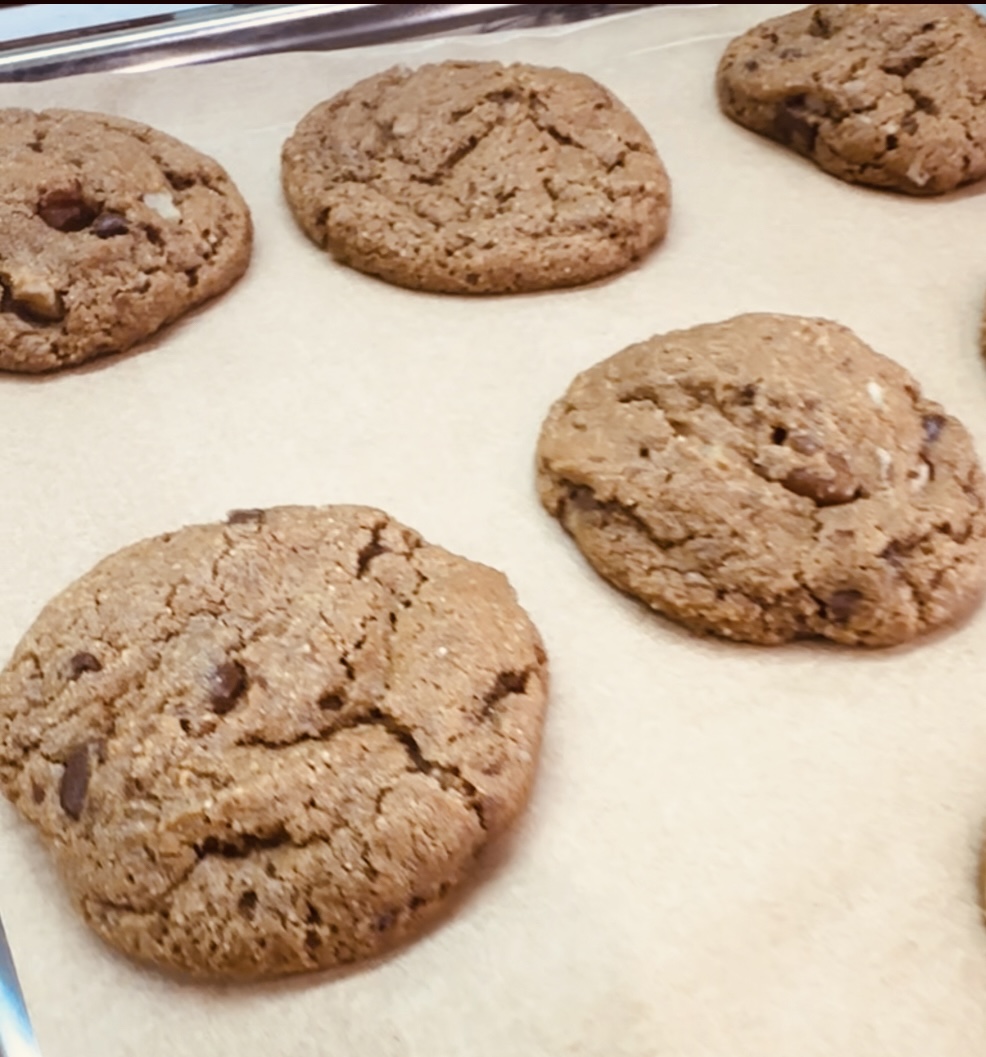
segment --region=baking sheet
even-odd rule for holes
[[[787,5],[656,9],[574,28],[327,54],[286,55],[215,66],[0,88],[1,104],[87,106],[148,121],[213,154],[228,167],[255,211],[257,246],[249,275],[228,295],[133,354],[44,380],[1,376],[0,654],[6,657],[45,601],[107,553],[142,537],[248,506],[355,501],[382,506],[438,543],[506,571],[544,635],[553,663],[553,692],[539,779],[528,815],[448,917],[419,942],[362,969],[268,985],[226,988],[185,984],[113,955],[75,916],[37,839],[6,804],[0,805],[0,905],[45,1055],[254,1055],[677,1057],[878,1057],[980,1057],[986,1044],[986,934],[976,902],[975,871],[986,808],[986,724],[981,657],[986,608],[962,627],[909,648],[870,653],[808,644],[766,650],[694,638],[619,595],[593,574],[535,497],[531,459],[541,418],[578,369],[650,334],[755,309],[832,316],[905,365],[986,445],[986,378],[976,342],[986,271],[981,245],[981,189],[926,202],[849,187],[724,120],[715,109],[712,76],[726,38]],[[586,289],[520,297],[461,299],[402,291],[333,264],[300,235],[279,195],[279,144],[313,103],[388,65],[453,57],[518,60],[585,70],[615,90],[650,129],[674,182],[669,239],[636,271]]]

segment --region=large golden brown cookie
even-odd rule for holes
[[[730,43],[720,63],[716,81],[722,110],[734,120],[811,158],[819,167],[847,181],[919,195],[939,194],[986,176],[986,21],[966,5],[819,4],[767,21]]]
[[[234,513],[226,524],[197,526],[136,544],[103,561],[46,607],[0,676],[0,785],[47,842],[86,920],[108,941],[137,958],[201,975],[249,978],[327,967],[373,955],[404,939],[435,915],[449,891],[468,875],[478,852],[514,820],[533,780],[546,696],[547,662],[537,633],[502,574],[431,545],[378,510],[357,507],[289,508]]]
[[[626,269],[666,234],[671,188],[647,131],[611,93],[590,78],[562,70],[484,62],[447,62],[410,71],[397,67],[358,83],[307,114],[283,148],[282,176],[286,197],[298,221],[309,237],[344,263],[397,284],[423,290],[460,293],[502,293],[577,285]]]
[[[748,315],[663,335],[632,346],[579,375],[544,423],[538,449],[538,484],[544,506],[563,523],[594,567],[611,582],[692,629],[765,645],[813,635],[868,647],[901,643],[957,617],[978,597],[986,580],[986,520],[983,476],[965,427],[926,397],[904,368],[873,351],[844,327],[829,321],[772,315]]]
[[[130,348],[195,306],[227,289],[244,273],[251,255],[252,229],[248,208],[225,171],[213,160],[164,133],[122,118],[68,110],[0,110],[0,369],[40,373]]]

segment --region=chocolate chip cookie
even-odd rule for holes
[[[668,224],[670,184],[649,135],[622,103],[591,78],[562,70],[484,62],[445,62],[411,71],[398,67],[369,78],[310,111],[283,147],[282,172],[285,195],[299,223],[311,239],[341,262],[396,284],[422,290],[457,293],[500,293],[537,290],[585,283],[625,269],[663,238]]]
[[[842,180],[918,195],[937,195],[986,176],[986,21],[966,5],[843,4],[815,5],[765,22],[730,43],[718,67],[717,86],[721,108],[736,122],[788,146]]]
[[[526,799],[534,773],[546,696],[547,661],[537,633],[502,574],[431,545],[380,511],[357,506],[236,511],[226,523],[191,527],[136,544],[104,560],[45,608],[0,676],[0,785],[49,846],[85,918],[106,940],[136,958],[203,976],[253,978],[332,966],[373,955],[408,937],[436,914],[449,892],[469,874],[478,852],[513,821]]]
[[[960,616],[978,597],[986,580],[986,522],[983,475],[965,427],[930,400],[902,367],[872,350],[846,328],[826,320],[754,314],[659,336],[630,347],[579,375],[548,415],[538,445],[537,480],[543,504],[565,527],[596,570],[620,588],[694,630],[767,645],[816,635],[850,645],[883,646],[900,643]]]
[[[130,120],[93,113],[64,110],[31,111],[7,108],[0,115],[0,370],[41,373],[130,348],[195,306],[229,288],[245,272],[251,252],[252,230],[249,210],[226,172],[214,161],[168,135]]]

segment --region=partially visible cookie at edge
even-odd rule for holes
[[[251,254],[252,226],[249,210],[229,176],[217,162],[165,133],[127,119],[83,111],[0,109],[0,370],[35,373],[70,366],[131,348],[192,308],[226,290],[245,272]]]
[[[583,284],[626,269],[666,235],[670,204],[670,183],[649,135],[632,113],[606,89],[587,76],[560,69],[484,62],[445,62],[410,70],[397,67],[362,81],[309,111],[282,148],[282,178],[286,198],[298,222],[311,239],[343,263],[396,284],[426,291],[479,294],[530,291]]]
[[[693,630],[766,645],[815,636],[866,647],[899,644],[962,617],[979,599],[986,579],[986,484],[969,435],[959,422],[922,394],[917,383],[901,366],[872,350],[846,328],[830,321],[761,313],[660,335],[629,348],[579,374],[545,420],[538,444],[537,477],[542,503],[562,524],[597,571],[617,586]]]
[[[721,108],[731,119],[810,158],[822,169],[846,181],[916,195],[939,195],[986,176],[986,21],[967,5],[818,4],[766,21],[731,42],[718,65],[717,87]]]
[[[223,524],[194,526],[133,545],[103,561],[45,607],[0,675],[0,787],[39,830],[87,922],[109,942],[138,959],[201,976],[250,979],[333,966],[376,955],[416,933],[439,912],[451,891],[473,872],[477,853],[516,819],[533,782],[547,692],[547,660],[537,632],[502,573],[435,547],[379,510],[357,507],[238,510]]]

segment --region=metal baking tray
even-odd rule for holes
[[[115,70],[146,70],[295,50],[329,50],[400,40],[461,33],[478,33],[570,23],[654,5],[640,4],[505,4],[427,5],[361,4],[285,5],[239,4],[214,5],[85,29],[11,41],[0,47],[0,81],[34,81],[84,73]]]

